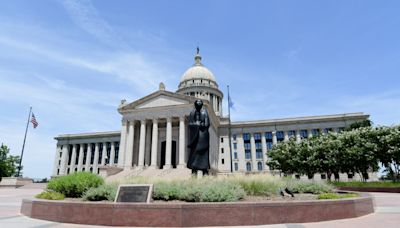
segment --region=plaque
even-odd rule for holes
[[[123,202],[150,203],[151,198],[152,194],[153,186],[152,184],[122,184],[124,185],[119,185],[115,200],[114,202]]]

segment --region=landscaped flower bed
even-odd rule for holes
[[[64,199],[60,195],[54,196],[57,193],[65,195],[69,201],[72,198],[85,201],[114,201],[117,189],[119,184],[134,184],[147,183],[154,184],[154,188],[152,197],[154,201],[214,202],[256,201],[279,200],[304,200],[325,199],[326,197],[319,197],[318,194],[331,193],[335,191],[334,186],[323,182],[305,181],[287,178],[283,178],[266,175],[238,176],[224,177],[211,177],[183,179],[162,180],[155,178],[146,178],[140,177],[123,179],[113,183],[105,183],[99,176],[89,173],[81,172],[58,178],[49,182],[47,191],[41,194],[38,198],[51,199]]]

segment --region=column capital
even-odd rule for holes
[[[146,119],[140,119],[140,123],[142,124],[146,124]]]
[[[158,118],[153,118],[152,120],[153,124],[156,123],[158,123]]]
[[[167,122],[171,122],[172,120],[172,116],[167,116],[166,118]]]
[[[179,116],[179,120],[181,121],[185,121],[186,117],[187,116]]]

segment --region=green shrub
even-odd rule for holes
[[[260,175],[261,176],[235,178],[234,182],[236,182],[243,188],[247,195],[256,196],[269,196],[276,195],[279,189],[283,187],[283,182],[281,179],[277,178],[272,178]]]
[[[287,185],[288,189],[295,193],[309,193],[316,194],[333,192],[334,188],[334,187],[324,182],[305,181],[297,180],[293,180],[291,181],[287,181]]]
[[[97,187],[103,184],[104,180],[98,175],[87,172],[78,172],[65,176],[59,177],[55,179],[51,179],[47,186],[48,189],[57,192],[64,194],[67,197],[81,197],[84,192],[93,187]]]
[[[158,200],[179,200],[191,202],[217,202],[236,201],[242,199],[245,195],[244,190],[237,184],[225,180],[221,180],[209,178],[204,178],[200,180],[194,179],[188,180],[174,181],[168,182],[164,181],[160,182],[154,184],[153,199]]]
[[[35,197],[40,199],[57,200],[62,200],[66,197],[62,194],[57,192],[49,191],[43,191],[45,192],[41,192],[41,193],[36,195]]]
[[[358,197],[358,194],[354,193],[347,193],[343,194],[333,193],[323,193],[318,195],[318,199],[338,199],[347,198]]]
[[[82,196],[83,201],[84,200],[91,201],[101,201],[103,200],[114,201],[116,194],[118,186],[109,184],[103,184],[105,185],[101,185],[95,188],[91,188],[84,192]]]
[[[356,181],[346,182],[342,182],[334,181],[330,183],[338,187],[400,187],[400,183],[396,182],[383,181],[367,182]]]

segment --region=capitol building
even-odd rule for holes
[[[251,173],[272,172],[266,164],[268,157],[268,152],[274,144],[293,138],[297,141],[329,132],[339,132],[352,123],[368,119],[369,115],[362,113],[350,113],[327,115],[244,121],[234,121],[230,122],[228,117],[223,115],[222,101],[224,96],[213,73],[202,64],[202,57],[197,53],[194,58],[194,64],[185,71],[175,92],[165,90],[165,86],[161,82],[158,90],[133,102],[121,101],[118,111],[121,116],[121,131],[98,132],[77,134],[63,134],[56,137],[57,145],[52,176],[66,175],[78,171],[87,171],[99,174],[109,179],[130,176],[175,176],[190,175],[191,171],[186,167],[189,151],[188,144],[188,116],[192,109],[195,100],[203,99],[204,107],[208,110],[210,121],[210,159],[211,173],[217,174],[236,173]],[[341,174],[340,179],[345,180],[353,177]],[[317,179],[325,179],[324,174],[314,176]]]

